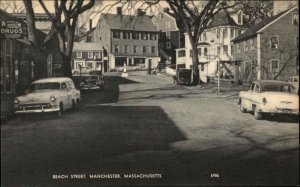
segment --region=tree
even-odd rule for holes
[[[74,38],[76,26],[77,21],[80,14],[94,6],[95,0],[89,0],[89,2],[84,5],[84,0],[71,0],[68,4],[66,0],[54,0],[54,13],[50,13],[48,8],[42,0],[37,0],[51,21],[52,23],[51,29],[43,41],[39,41],[37,35],[37,30],[35,24],[34,17],[34,13],[32,0],[23,0],[24,5],[26,10],[28,30],[28,36],[30,41],[33,45],[35,49],[41,53],[44,53],[45,46],[47,46],[47,43],[56,36],[58,37],[60,53],[63,61],[63,72],[64,76],[72,77],[71,68],[71,58],[73,47]]]
[[[258,22],[267,18],[271,17],[273,13],[273,1],[271,0],[254,0],[256,1],[250,0],[238,0],[237,3],[240,6],[236,6],[235,9],[239,10],[243,10],[242,11],[245,16],[244,19],[245,23],[250,25],[254,25]]]
[[[24,5],[17,2],[17,0],[12,0],[8,1],[1,1],[0,4],[0,9],[6,11],[6,12],[15,13],[24,13],[25,11]]]

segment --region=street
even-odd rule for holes
[[[299,185],[299,120],[282,117],[270,117],[264,120],[255,120],[251,113],[240,113],[236,94],[226,93],[219,95],[210,89],[193,88],[175,85],[170,77],[163,75],[147,75],[145,71],[129,72],[129,78],[122,78],[119,72],[106,73],[107,87],[103,92],[83,94],[82,106],[78,109],[64,112],[62,116],[58,118],[51,115],[29,115],[24,118],[13,119],[1,126],[1,186],[95,186],[116,185],[123,186],[160,185],[176,186],[237,185]],[[115,178],[105,174],[121,175]],[[90,175],[99,175],[96,179]]]

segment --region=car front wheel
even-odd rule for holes
[[[256,120],[261,120],[263,117],[262,113],[260,112],[259,111],[256,106],[254,109],[254,116]]]
[[[242,106],[242,100],[240,103],[240,110],[243,114],[244,113],[248,111]]]

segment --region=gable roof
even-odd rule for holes
[[[276,15],[265,19],[251,27],[245,32],[242,34],[238,36],[232,40],[230,41],[234,42],[238,42],[237,41],[245,39],[251,37],[255,36],[259,30],[263,29],[264,27],[274,21],[278,18],[286,13],[291,10],[295,8],[294,6],[293,8],[283,11]]]
[[[207,28],[212,28],[220,26],[238,26],[230,15],[227,10],[223,9],[223,10],[217,13],[212,19]]]
[[[129,30],[142,31],[148,31],[157,32],[157,30],[153,23],[151,21],[150,17],[146,15],[140,16],[123,15],[113,14],[102,14],[102,18],[100,19],[104,19],[110,28],[111,29]]]

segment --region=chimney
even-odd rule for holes
[[[89,29],[91,32],[92,28],[92,19],[90,19],[89,22]]]
[[[122,15],[122,7],[117,7],[117,15]]]
[[[169,8],[163,8],[163,11],[168,13],[169,12]]]
[[[145,14],[144,10],[143,12],[142,9],[137,9],[137,16],[144,16]]]

